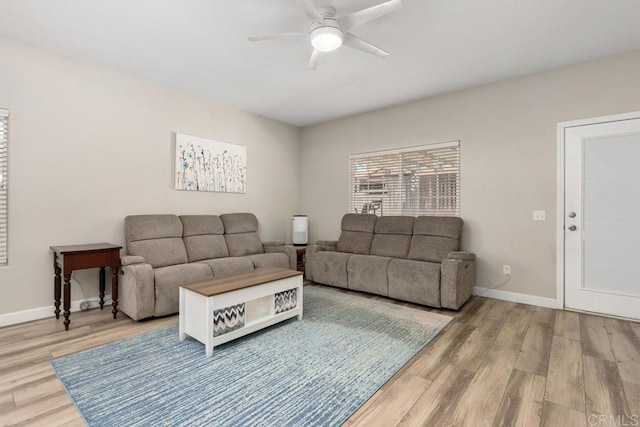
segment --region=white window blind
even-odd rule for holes
[[[9,112],[5,110],[0,109],[0,265],[7,264],[8,256],[7,244],[8,242],[8,156],[8,118]]]
[[[439,144],[434,144],[397,150],[350,155],[350,211],[358,213],[373,213],[380,216],[405,215],[413,216],[426,215],[449,216],[460,216],[460,156],[459,141]]]

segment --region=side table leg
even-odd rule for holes
[[[70,291],[70,283],[71,273],[67,274],[65,271],[64,278],[64,294],[63,298],[64,318],[64,322],[65,330],[69,330],[69,326],[70,322],[69,318],[70,316],[70,304],[71,300]]]
[[[62,282],[61,281],[61,268],[55,265],[55,253],[54,255],[54,269],[55,273],[54,282],[54,307],[55,307],[54,311],[56,319],[59,319],[60,315],[61,293]]]
[[[99,296],[100,300],[99,301],[101,311],[104,307],[105,284],[105,267],[100,267],[99,276]]]
[[[116,319],[118,311],[118,267],[111,267],[112,283],[112,308],[113,318]]]

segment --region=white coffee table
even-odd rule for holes
[[[303,314],[303,285],[302,272],[272,267],[266,267],[247,272],[213,278],[181,285],[179,293],[179,337],[182,342],[188,335],[204,344],[207,358],[212,355],[214,347],[295,316],[300,320]]]

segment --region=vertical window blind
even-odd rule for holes
[[[440,143],[402,149],[350,155],[350,211],[357,213],[373,213],[379,216],[406,215],[413,216],[425,215],[448,216],[460,216],[460,145],[459,141]]]
[[[8,120],[9,112],[0,108],[0,265],[7,264],[8,258],[8,173]]]

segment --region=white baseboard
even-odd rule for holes
[[[54,318],[54,307],[52,303],[50,306],[43,307],[5,314],[0,315],[0,327],[7,326],[50,317]],[[84,299],[71,302],[70,309],[71,312],[81,311],[80,306]],[[97,296],[86,300],[90,302],[90,308],[100,307],[98,303],[99,299]],[[105,295],[105,307],[111,306],[111,295]],[[60,317],[62,320],[63,316],[61,311]]]
[[[506,291],[478,287],[474,287],[473,291],[473,295],[479,295],[490,298],[550,308],[558,308],[557,303],[555,299]],[[54,306],[49,306],[0,315],[0,327],[41,319],[54,316]],[[85,300],[76,300],[71,303],[71,312],[75,312],[80,311],[80,303]],[[97,307],[98,297],[88,299],[91,303],[91,308]],[[111,306],[111,295],[105,295],[105,306]]]
[[[473,295],[479,295],[485,297],[519,303],[538,306],[555,309],[559,308],[557,300],[552,298],[542,297],[532,295],[513,292],[500,290],[483,288],[479,287],[474,287],[473,291]]]

